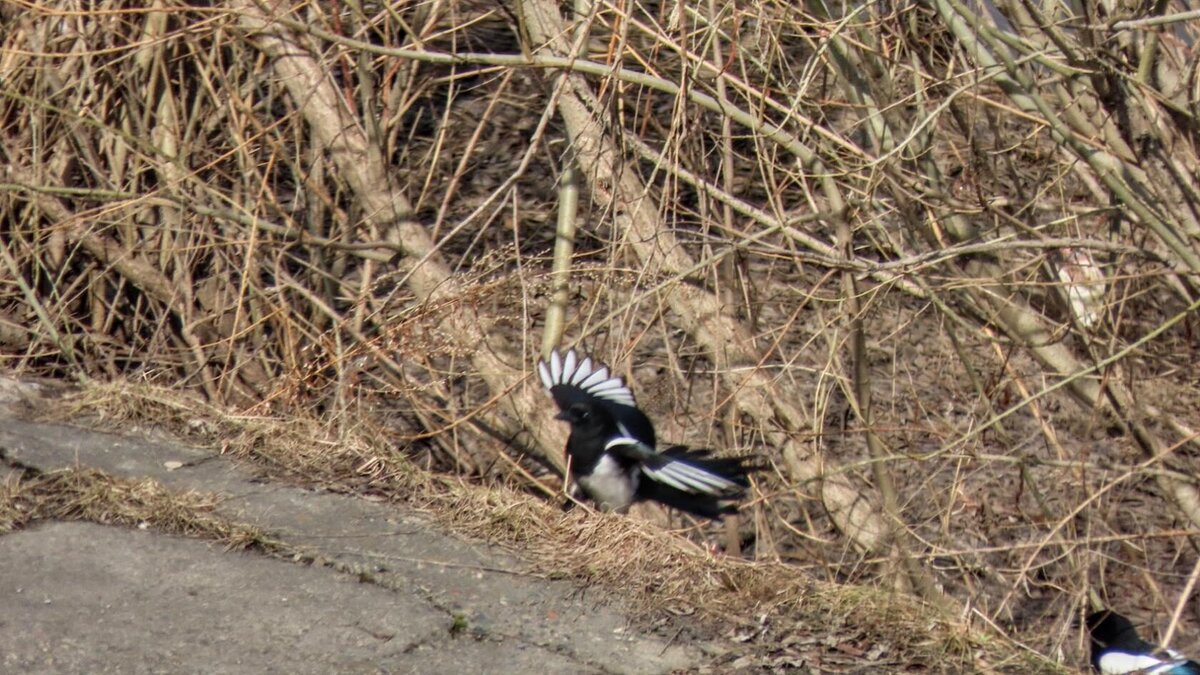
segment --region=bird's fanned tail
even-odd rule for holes
[[[561,409],[582,397],[591,397],[620,405],[632,407],[636,405],[632,392],[625,384],[621,377],[611,375],[607,366],[594,363],[591,357],[579,358],[575,349],[571,349],[564,354],[556,350],[552,351],[548,358],[539,361],[537,365],[539,376],[544,386],[552,394]]]

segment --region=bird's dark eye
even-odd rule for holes
[[[585,421],[591,418],[591,412],[585,409],[584,410],[580,410],[577,414],[579,421]]]

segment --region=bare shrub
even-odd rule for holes
[[[1071,624],[1091,594],[1129,614],[1180,622],[1191,641],[1197,617],[1186,614],[1198,563],[1196,317],[1200,249],[1195,26],[1175,5],[1054,7],[1006,1],[974,8],[947,0],[838,6],[784,2],[577,3],[571,17],[546,0],[497,3],[458,0],[444,3],[311,3],[270,11],[257,4],[15,3],[0,5],[3,183],[0,190],[0,359],[11,370],[77,378],[127,378],[196,391],[219,406],[316,418],[335,431],[370,426],[392,435],[400,451],[436,469],[553,491],[563,435],[528,373],[544,342],[580,342],[628,376],[666,439],[765,455],[773,464],[741,522],[750,557],[785,560],[805,571],[897,589],[1025,635],[1043,654],[1079,648]],[[556,288],[567,321],[545,321]]]

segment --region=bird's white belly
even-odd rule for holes
[[[597,504],[603,510],[623,510],[632,503],[637,486],[638,478],[638,471],[630,471],[621,467],[611,456],[603,455],[589,476],[580,477],[578,481],[585,491]]]

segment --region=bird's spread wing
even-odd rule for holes
[[[544,386],[554,397],[560,407],[565,407],[562,400],[573,400],[583,395],[624,406],[637,407],[632,392],[625,384],[622,378],[611,375],[607,367],[596,363],[589,357],[580,358],[574,349],[570,349],[564,355],[557,350],[552,351],[547,359],[539,360],[538,365],[539,376]]]
[[[1085,622],[1092,639],[1092,664],[1103,675],[1200,675],[1200,665],[1172,649],[1159,647],[1140,638],[1129,619],[1111,610],[1099,610],[1086,617]]]
[[[1148,654],[1127,653],[1119,651],[1109,651],[1100,657],[1097,664],[1100,671],[1103,675],[1126,675],[1136,673],[1164,674],[1169,673],[1187,673],[1196,672],[1187,669],[1190,662],[1183,658],[1176,660],[1164,660]],[[1174,670],[1183,666],[1183,670]]]
[[[723,460],[706,461],[699,459],[704,456],[703,452],[689,452],[681,448],[672,448],[673,454],[662,454],[631,436],[617,436],[607,443],[606,450],[636,461],[640,466],[643,474],[649,478],[687,493],[717,496],[734,496],[744,491],[744,486],[731,477],[725,476],[705,464],[717,464]]]

